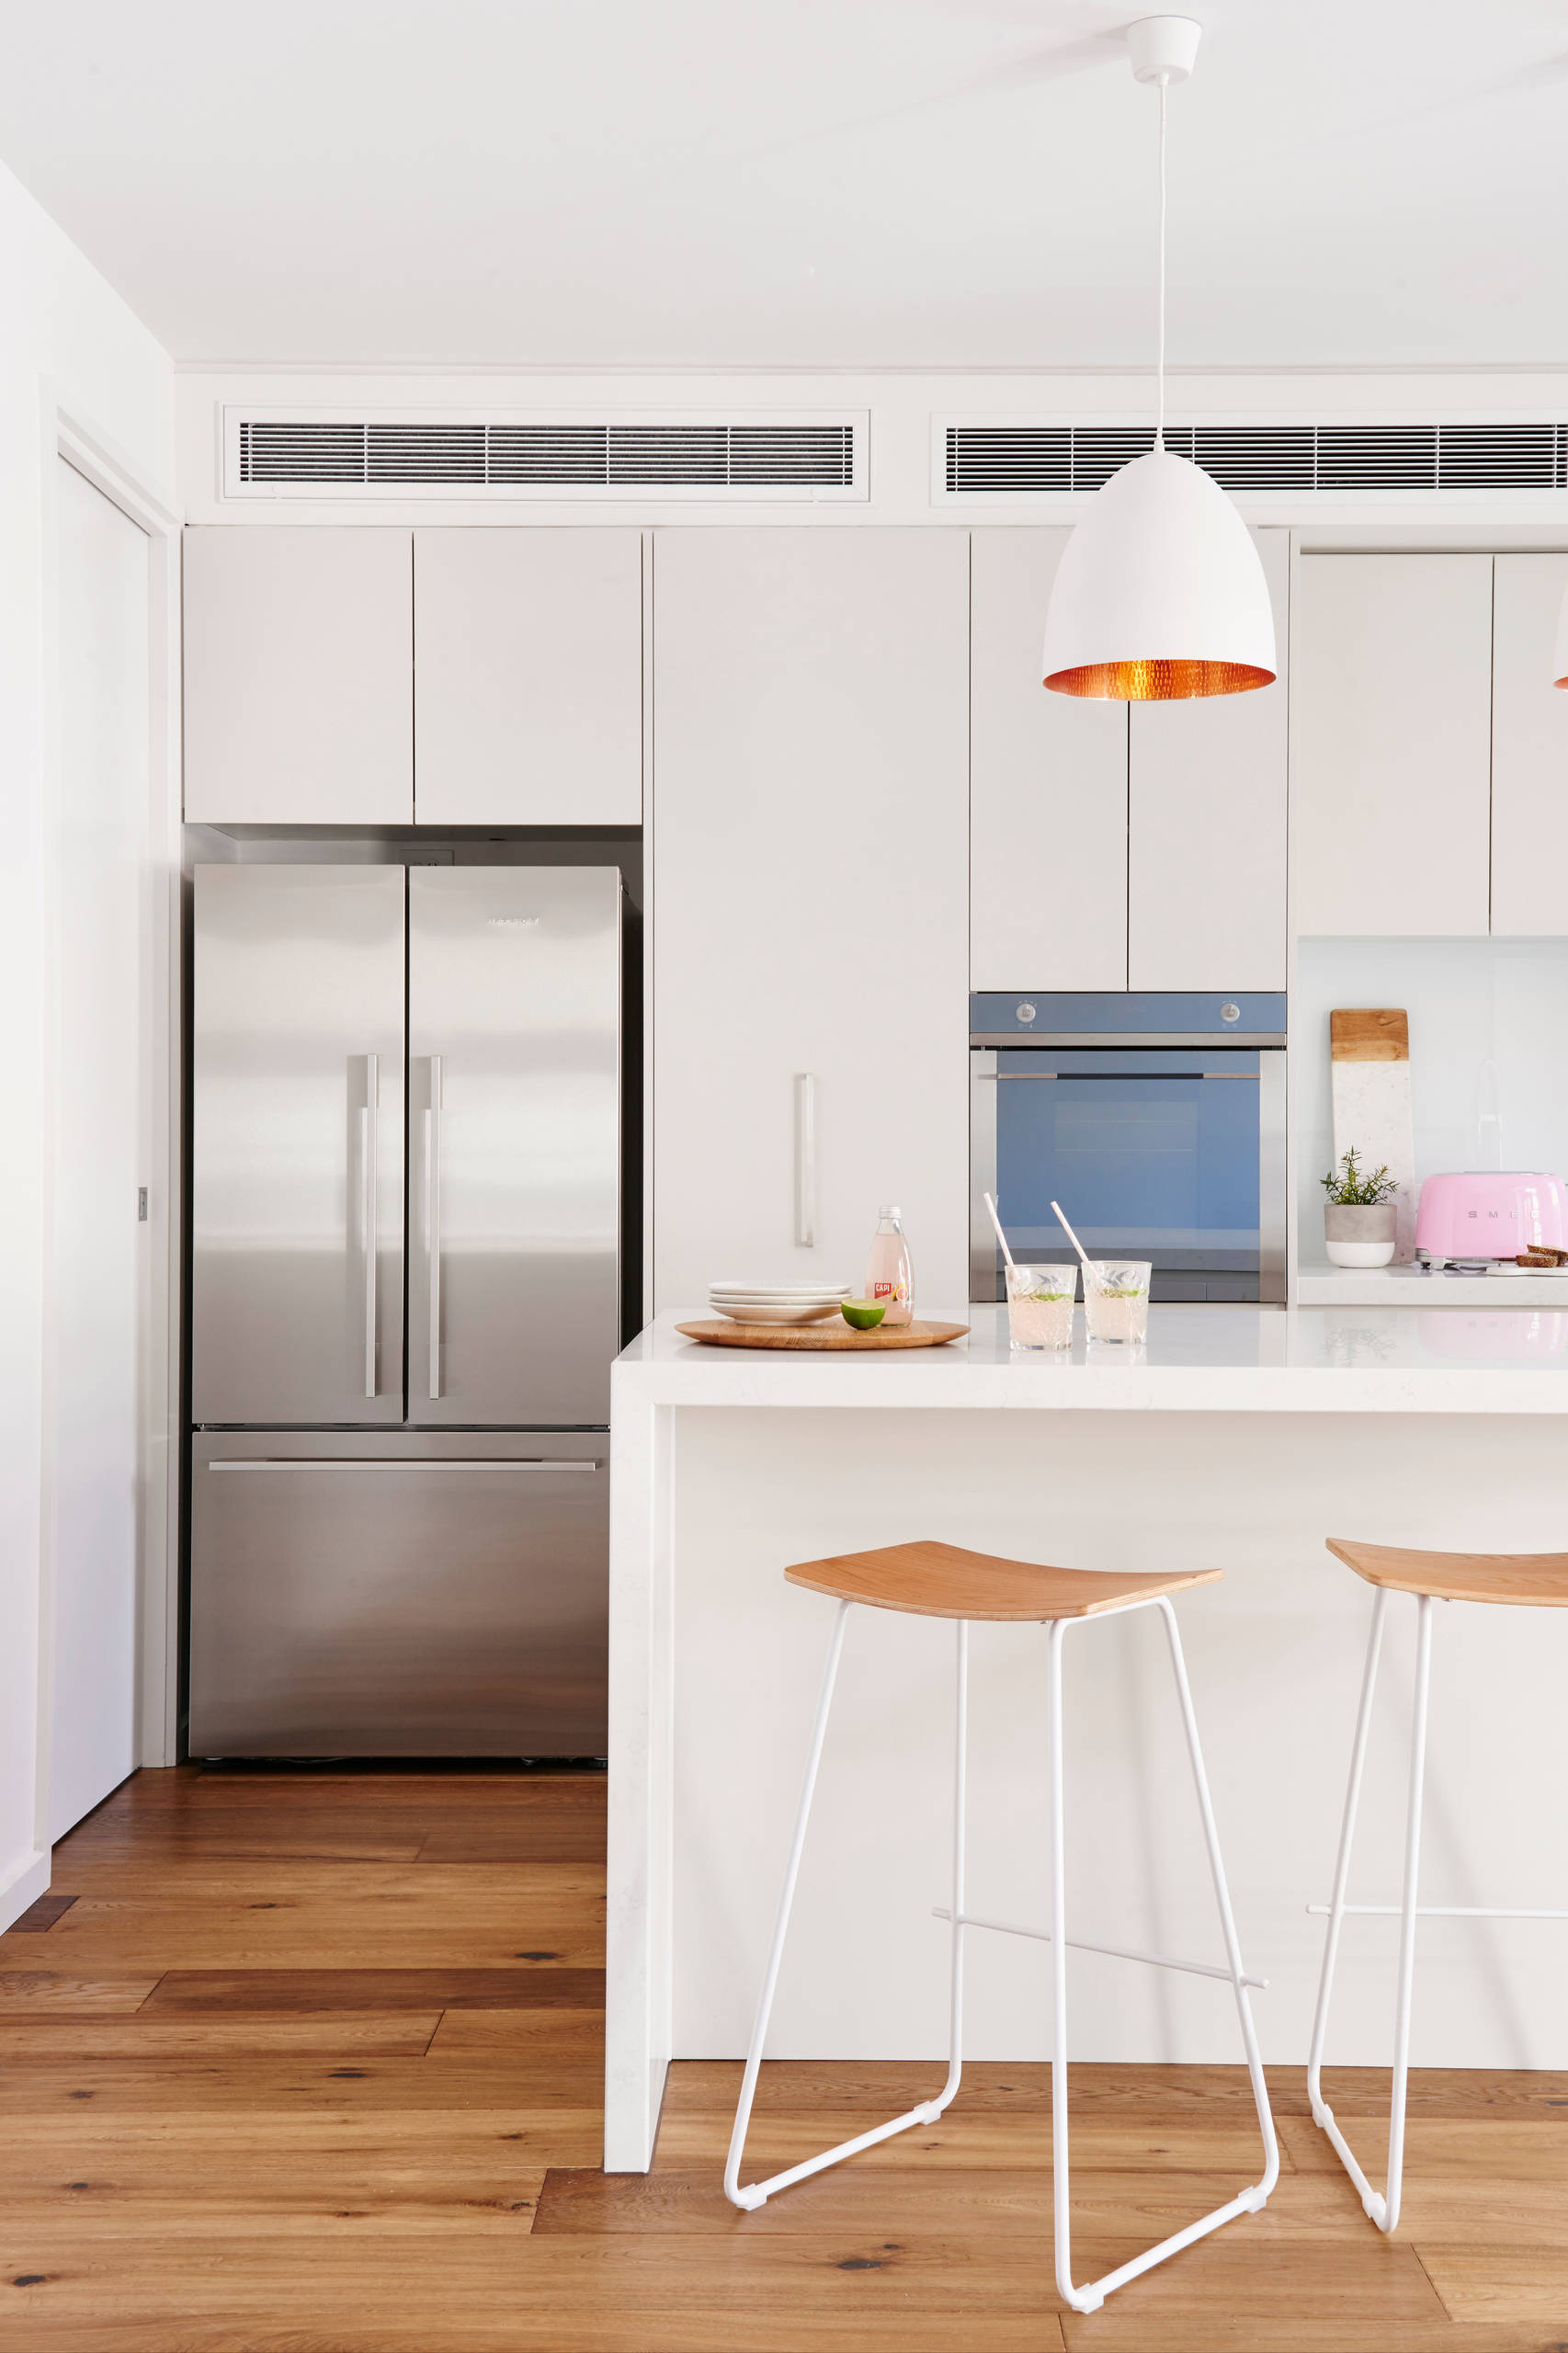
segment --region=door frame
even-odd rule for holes
[[[144,533],[148,549],[148,705],[147,892],[143,905],[142,1154],[148,1193],[147,1238],[139,1280],[139,1495],[135,1755],[138,1765],[173,1765],[178,1755],[182,1418],[182,953],[181,557],[179,517],[104,435],[46,384],[42,397],[41,541],[44,579],[44,776],[48,807],[59,807],[63,787],[63,748],[60,721],[58,462],[65,462]],[[52,1466],[46,1417],[41,1479],[36,1842],[47,1852],[52,1741],[55,1575]],[[48,922],[52,936],[61,879],[52,836],[45,847]],[[51,987],[45,1062],[46,1102],[52,1117],[56,1042]],[[46,1411],[53,1376],[52,1303],[46,1291],[43,1338]]]

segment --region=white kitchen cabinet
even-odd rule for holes
[[[391,529],[230,528],[190,529],[184,539],[185,809],[191,821],[312,824],[408,824],[413,818],[412,533]]]
[[[1293,684],[1296,716],[1294,835],[1297,930],[1304,936],[1479,936],[1488,932],[1493,557],[1471,553],[1365,554],[1320,553],[1302,556],[1298,572]]]
[[[972,535],[971,753],[971,985],[977,990],[1123,990],[1127,985],[1128,719],[1126,706],[1051,694],[1042,687],[1040,655],[1047,608],[1066,528],[977,529]]]
[[[1274,609],[1278,674],[1273,685],[1239,694],[1179,701],[1133,704],[1130,709],[1127,986],[1134,991],[1275,991],[1287,986],[1288,687],[1290,537],[1282,529],[1255,532]]]
[[[667,529],[654,543],[654,721],[653,788],[654,1263],[657,1306],[704,1309],[711,1279],[861,1282],[880,1204],[902,1206],[914,1257],[918,1307],[954,1307],[967,1297],[967,536],[946,529]],[[801,1149],[798,1079],[814,1086],[814,1173]],[[802,1207],[815,1241],[799,1240]]]
[[[1568,813],[1568,692],[1552,685],[1555,628],[1568,585],[1568,555],[1500,553],[1494,560],[1491,922],[1494,934],[1512,936],[1568,936],[1568,891],[1562,879],[1561,851]]]
[[[422,824],[637,825],[642,823],[642,630],[641,539],[634,529],[497,528],[419,530],[415,546],[415,816]]]

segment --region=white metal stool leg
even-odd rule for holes
[[[1058,2290],[1072,2309],[1091,2313],[1117,2289],[1244,2212],[1261,2210],[1278,2179],[1278,2152],[1217,1832],[1175,1613],[1167,1598],[1157,1601],[1164,1619],[1226,1951],[1228,1976],[1233,1985],[1264,2150],[1265,2166],[1261,2179],[1221,2206],[1094,2282],[1076,2288],[1072,2279],[1067,2060],[1064,1808],[1062,1753],[1062,1651],[1069,1620],[1052,1622],[1048,1662],[1048,1730],[1051,1790],[1051,1869],[1053,2028],[1051,2075],[1055,2275]]]
[[[776,2192],[917,2124],[934,2123],[958,2091],[961,2070],[961,2014],[967,1723],[968,1624],[958,1621],[955,1724],[953,1877],[950,2014],[951,2040],[948,2077],[941,2095],[885,2123],[756,2184],[742,2187],[738,2178],[790,1917],[848,1613],[853,1605],[846,1600],[839,1605],[830,1645],[783,1887],[729,2149],[723,2185],[726,2197],[742,2210],[756,2210]]]
[[[1349,2147],[1321,2092],[1321,2072],[1332,1984],[1343,1917],[1351,1847],[1367,1745],[1388,1590],[1379,1586],[1375,1599],[1333,1892],[1308,2071],[1309,2092],[1314,2121],[1325,2131],[1360,2195],[1364,2209],[1381,2230],[1391,2234],[1397,2226],[1401,2206],[1421,1831],[1429,1694],[1433,1600],[1427,1594],[1418,1597],[1416,1652],[1386,2192],[1376,2192]]]

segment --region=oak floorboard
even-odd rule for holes
[[[144,2007],[124,2018],[72,2018],[62,2021],[51,2013],[33,2013],[19,2020],[9,2012],[0,2012],[0,2072],[10,2063],[78,2063],[94,2059],[199,2059],[238,2052],[316,2053],[338,2056],[420,2057],[428,2049],[441,2021],[441,2011],[375,2012],[361,2016],[347,2009],[302,2016],[228,2012],[214,2018],[147,2016]],[[577,2013],[519,2013],[576,2022]]]
[[[333,1969],[272,1967],[249,1970],[169,1969],[148,1994],[148,2017],[193,2016],[226,2011],[307,2014],[346,2009],[358,2011],[546,2008],[603,2012],[604,1971],[551,1966],[541,1952],[525,1967],[351,1968]]]
[[[525,2308],[415,2319],[381,2311],[288,2321],[216,2318],[190,2325],[177,2319],[113,2324],[36,2316],[36,2304],[27,2323],[26,2353],[1063,2353],[1062,2326],[1056,2315],[986,2315],[981,2338],[970,2315],[908,2311],[795,2314],[790,2309],[670,2312],[656,2307],[607,2313],[536,2313]],[[1517,2353],[1510,2344],[1495,2353]]]
[[[1088,2117],[1073,2120],[1072,2149],[1074,2177],[1080,2165],[1235,2176],[1236,2184],[1259,2176],[1262,2144],[1251,2113],[1244,2120],[1209,2123],[1184,2118],[1165,2125],[1142,2127],[1134,2141],[1122,2122]],[[925,2166],[957,2175],[994,2167],[1051,2166],[1050,2114],[965,2110],[960,2100],[938,2120],[863,2152],[850,2162],[854,2171]],[[859,2120],[847,2119],[841,2109],[801,2115],[775,2113],[753,2130],[747,2147],[745,2175],[761,2177],[848,2136],[851,2122],[875,2123],[881,2116],[869,2111]],[[672,2116],[665,2108],[653,2171],[723,2168],[733,2110]],[[1281,2145],[1281,2174],[1293,2171],[1292,2160]]]
[[[1437,2233],[1423,2230],[1420,2254],[1438,2295],[1454,2319],[1470,2323],[1529,2322],[1549,2325],[1568,2336],[1568,2212],[1566,2209],[1555,2245],[1533,2248],[1528,2265],[1521,2264],[1516,2252],[1504,2244],[1475,2244],[1468,2233],[1460,2244],[1439,2244]]]
[[[0,1937],[0,2020],[30,2015],[98,2017],[123,2017],[138,2012],[157,1986],[159,1973],[119,1974],[39,1967],[31,1945],[7,1950]]]
[[[198,2059],[87,2060],[55,2065],[11,2062],[0,2075],[0,2109],[12,2122],[91,2109],[93,2116],[183,2114],[191,2118],[253,2107],[273,2112],[460,2109],[504,2116],[521,2110],[580,2109],[602,2098],[602,2072],[597,2066],[499,2064],[486,2053],[439,2063],[430,2059],[381,2059],[362,2052],[296,2056],[213,2054]]]

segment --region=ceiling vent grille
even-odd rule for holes
[[[1568,423],[1212,426],[1166,427],[1166,447],[1203,467],[1228,491],[1240,495],[1437,494],[1568,489]],[[935,495],[938,500],[1083,494],[1098,489],[1117,469],[1151,449],[1153,433],[1148,427],[937,420]]]
[[[806,416],[760,415],[741,421],[640,415],[597,421],[538,415],[458,419],[403,414],[351,419],[336,415],[230,409],[223,415],[223,487],[231,498],[506,498],[625,500],[637,497],[815,501],[865,499],[869,419],[866,412]]]

